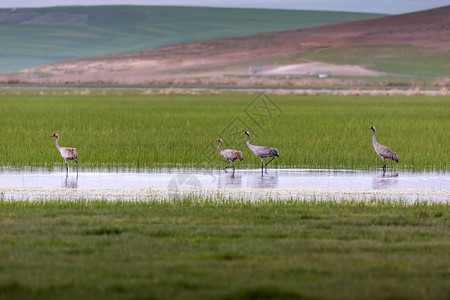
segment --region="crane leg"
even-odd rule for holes
[[[224,166],[224,171],[227,172],[227,168],[233,168],[234,171],[234,166],[226,166],[225,168]]]
[[[386,166],[384,158],[383,160],[383,171],[387,170],[386,169]]]
[[[266,171],[267,174],[267,165],[276,157],[272,157],[271,161],[270,159],[265,165]]]
[[[225,173],[226,171],[226,169],[229,168],[233,168],[233,173],[235,169],[234,162],[233,161],[229,161],[233,164],[230,166],[226,166],[224,169]]]
[[[261,170],[263,174],[264,166],[263,157],[262,159],[261,157],[261,161],[262,165],[261,163]]]
[[[75,160],[76,164],[77,172],[77,178],[78,176],[78,164],[77,160]]]

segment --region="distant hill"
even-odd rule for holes
[[[100,82],[128,84],[132,83],[175,84],[179,82],[195,83],[202,78],[213,84],[224,84],[238,81],[229,79],[231,75],[237,77],[249,74],[249,66],[258,66],[262,74],[286,75],[323,73],[338,76],[358,77],[363,76],[401,76],[406,79],[421,78],[429,79],[450,78],[450,6],[437,9],[420,12],[341,24],[231,38],[176,45],[127,53],[120,53],[61,63],[56,63],[31,69],[22,74],[31,82],[58,83],[65,82]]]
[[[376,14],[283,10],[182,7],[144,6],[111,6],[83,7],[59,7],[32,9],[0,10],[0,72],[15,72],[19,70],[53,62],[90,57],[109,53],[126,52],[199,41],[244,36],[261,33],[319,26],[373,18],[383,16]]]

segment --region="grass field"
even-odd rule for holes
[[[63,7],[20,9],[14,12],[4,9],[0,10],[0,36],[2,43],[0,54],[0,72],[13,72],[43,64],[72,59],[90,57],[109,53],[126,52],[190,42],[231,37],[243,36],[260,33],[327,25],[380,17],[380,14],[281,10],[181,7],[145,6],[117,6],[81,7]],[[32,16],[21,20],[20,14]]]
[[[427,169],[446,170],[449,164],[450,122],[450,102],[448,97],[410,96],[272,96],[231,93],[216,95],[145,95],[133,92],[81,95],[63,95],[61,91],[56,96],[48,92],[43,95],[29,93],[0,95],[0,166],[29,166],[44,167],[63,166],[64,162],[54,145],[55,139],[48,137],[55,132],[59,133],[61,146],[77,147],[81,167],[192,167],[221,168],[226,161],[216,153],[218,135],[224,139],[223,149],[231,148],[243,151],[244,161],[237,163],[237,168],[257,168],[261,161],[246,147],[246,137],[240,133],[249,129],[251,144],[278,147],[281,156],[273,161],[272,167],[349,168],[371,169],[382,167],[382,162],[372,148],[372,133],[368,128],[373,125],[377,128],[377,141],[398,153],[400,159],[399,168],[420,170]],[[388,168],[394,168],[395,162],[387,161]]]
[[[156,202],[139,203],[109,202],[0,202],[0,299],[262,299],[445,299],[450,293],[448,282],[450,254],[450,217],[448,204],[420,204],[408,205],[397,202],[268,202],[246,203],[235,201],[186,199],[164,203]]]
[[[318,49],[297,55],[303,59],[340,64],[360,65],[372,70],[394,74],[405,75],[412,80],[417,77],[420,78],[444,78],[449,76],[450,62],[450,56],[448,52],[440,52],[433,48],[431,44],[429,48],[423,48],[407,45],[373,45],[369,46],[363,46],[345,47],[329,49]]]

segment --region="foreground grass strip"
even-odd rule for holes
[[[342,298],[349,299],[387,298],[396,299],[444,299],[450,292],[448,284],[450,253],[450,212],[448,204],[418,203],[410,205],[400,202],[378,201],[355,202],[323,201],[308,202],[296,201],[263,201],[254,203],[228,200],[188,199],[168,202],[114,202],[96,201],[0,202],[0,298],[57,299],[140,298],[161,299],[253,299],[257,298],[308,299]]]

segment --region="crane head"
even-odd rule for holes
[[[373,130],[375,133],[375,127],[373,126],[372,125],[369,129]]]
[[[49,137],[54,137],[59,138],[59,135],[56,133],[55,133]]]
[[[216,142],[223,142],[223,141],[220,137],[219,140],[218,138]]]
[[[249,136],[251,134],[247,131],[245,131],[241,134],[245,134]]]

